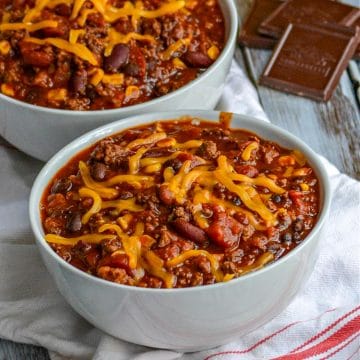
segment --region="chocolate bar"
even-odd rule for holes
[[[273,48],[276,44],[276,40],[270,37],[258,34],[258,28],[260,25],[282,2],[281,0],[255,0],[251,9],[243,25],[239,35],[239,44],[247,46],[253,48]]]
[[[320,26],[303,25],[299,24],[290,24],[283,35],[276,48],[270,61],[260,79],[260,83],[279,90],[320,101],[326,101],[330,98],[336,87],[342,74],[355,51],[360,39],[360,28],[353,29],[344,27],[328,25]]]
[[[268,18],[263,21],[259,27],[259,33],[277,38],[279,39],[289,24],[311,24],[315,25],[328,24],[333,24],[349,26],[359,17],[360,9],[352,6],[330,0],[288,0],[278,7]]]

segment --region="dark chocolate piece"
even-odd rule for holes
[[[255,0],[251,9],[241,29],[239,36],[239,44],[253,48],[273,48],[276,44],[276,40],[272,38],[258,33],[258,28],[260,25],[282,2],[281,0]]]
[[[360,28],[353,29],[344,27],[326,25],[319,27],[315,27],[310,25],[290,24],[278,44],[263,74],[260,79],[260,83],[279,90],[320,101],[327,101],[331,96],[337,85],[342,74],[355,51],[360,38]]]
[[[289,24],[307,24],[311,25],[334,24],[348,26],[360,15],[360,9],[332,0],[288,0],[281,5],[266,19],[262,22],[258,29],[261,34],[267,35],[279,39]]]

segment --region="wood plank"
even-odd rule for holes
[[[9,341],[0,339],[0,360],[50,360],[50,358],[47,351],[43,348],[30,345],[16,343]]]
[[[271,55],[270,50],[244,49],[237,51],[237,57],[241,62],[245,62],[256,87],[262,104],[271,122],[291,132],[303,140],[316,151],[328,159],[343,172],[360,180],[360,141],[360,114],[356,98],[347,72],[343,74],[341,81],[330,101],[326,103],[321,103],[300,97],[287,94],[259,85],[258,80]],[[250,1],[238,2],[239,15],[243,18],[249,8]]]

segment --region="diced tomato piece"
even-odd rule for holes
[[[224,248],[231,248],[236,247],[240,239],[243,227],[240,223],[233,218],[229,216],[224,212],[220,213],[216,212],[214,217],[216,218],[207,230],[208,236],[218,245]]]

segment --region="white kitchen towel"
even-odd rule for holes
[[[55,287],[41,260],[32,236],[27,213],[28,197],[33,180],[43,164],[26,156],[0,140],[0,337],[19,342],[41,345],[49,349],[52,359],[139,360],[198,360],[263,359],[277,358],[282,359],[359,359],[360,333],[360,220],[360,183],[338,172],[334,167],[327,163],[334,195],[330,216],[326,223],[321,242],[320,258],[309,281],[285,311],[263,327],[225,346],[197,353],[187,354],[147,348],[115,339],[96,329],[75,313],[66,303]],[[224,110],[252,115],[267,120],[258,100],[256,92],[238,65],[234,62],[227,80],[220,106]]]

